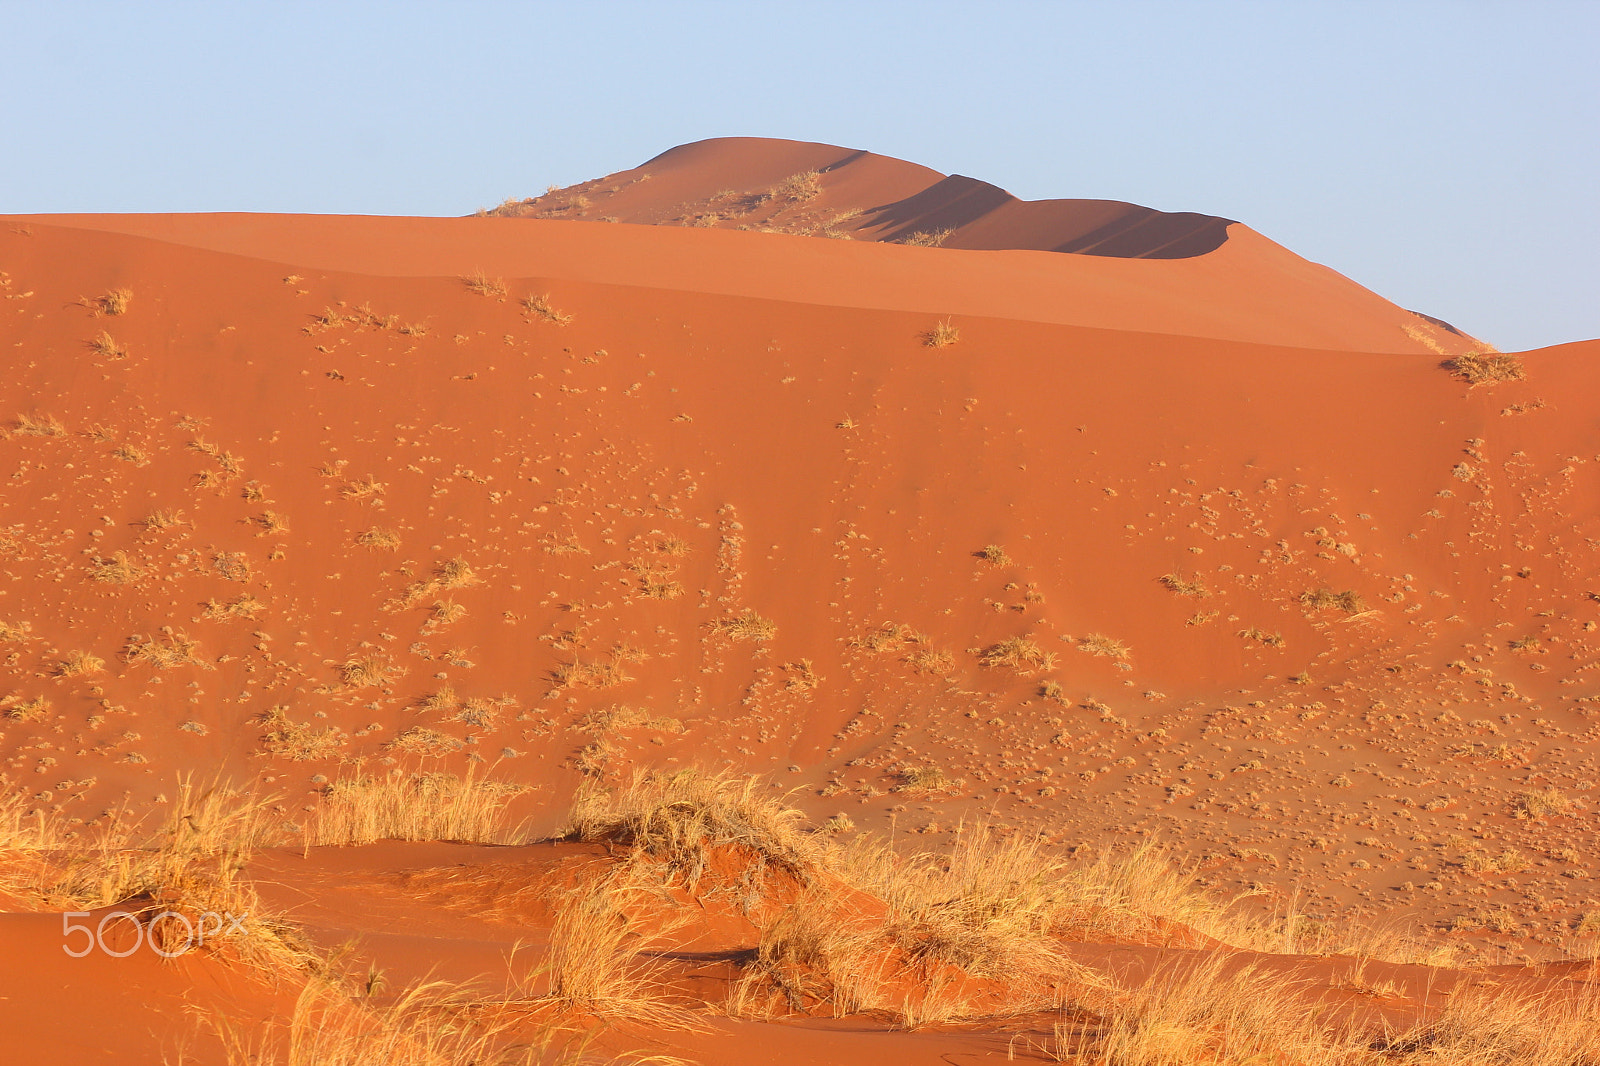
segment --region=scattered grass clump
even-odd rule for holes
[[[249,593],[245,593],[233,600],[224,602],[209,598],[204,605],[202,617],[209,620],[226,620],[239,619],[252,620],[266,608],[266,604]]]
[[[997,544],[990,544],[974,553],[974,557],[981,559],[990,565],[996,567],[1006,567],[1012,565],[1012,561],[1003,547]]]
[[[898,239],[894,242],[907,246],[924,247],[940,247],[954,233],[954,229],[946,227],[937,229],[916,231]]]
[[[791,175],[772,188],[771,192],[774,197],[791,203],[803,203],[814,199],[823,192],[820,173],[816,171],[806,171]]]
[[[127,663],[142,663],[160,669],[169,669],[185,665],[204,665],[198,653],[198,642],[181,633],[165,628],[160,636],[152,637],[137,634],[129,637],[123,648],[122,657]]]
[[[14,721],[32,722],[42,720],[51,707],[51,701],[42,694],[31,699],[24,699],[16,695],[12,695],[0,700],[0,708],[4,709],[6,717]]]
[[[1352,615],[1367,611],[1367,604],[1360,594],[1350,589],[1336,593],[1325,587],[1303,592],[1299,598],[1300,604],[1309,610],[1327,610],[1336,609]]]
[[[746,609],[738,615],[708,623],[713,633],[734,641],[744,641],[763,642],[771,639],[776,635],[777,627],[775,623],[759,615],[752,609]]]
[[[276,705],[259,716],[263,729],[261,740],[266,751],[270,756],[297,761],[309,761],[335,758],[347,739],[343,731],[334,725],[318,728],[307,722],[295,722],[288,717],[286,705]]]
[[[469,291],[478,295],[489,297],[502,297],[506,295],[507,289],[505,281],[500,278],[489,278],[480,270],[469,276],[465,276],[460,279],[463,284]]]
[[[573,315],[558,310],[551,304],[549,294],[530,294],[520,302],[525,314],[562,326],[568,325],[573,319]]]
[[[101,331],[98,335],[84,344],[97,356],[111,360],[119,360],[125,358],[128,354],[127,349],[121,345],[106,331]]]
[[[66,653],[58,659],[52,671],[53,675],[59,677],[73,677],[99,673],[104,670],[106,661],[90,652],[81,650],[75,650]]]
[[[124,585],[135,583],[145,575],[145,570],[133,562],[126,551],[116,551],[108,560],[97,556],[92,559],[89,569],[91,579],[97,582],[109,584]]]
[[[921,335],[924,346],[932,348],[942,348],[950,346],[958,342],[960,338],[960,330],[948,318],[938,322],[931,328]]]
[[[1518,794],[1513,800],[1513,811],[1516,818],[1524,820],[1534,820],[1571,815],[1575,812],[1576,805],[1572,799],[1556,788],[1547,788],[1524,791]]]
[[[1165,574],[1157,580],[1170,591],[1181,595],[1199,599],[1208,597],[1212,595],[1211,590],[1197,580],[1189,580],[1176,573]]]
[[[985,667],[996,668],[1008,668],[1021,673],[1036,673],[1053,669],[1057,658],[1056,653],[1043,651],[1032,639],[1022,636],[1009,638],[982,650],[979,654],[980,664]]]
[[[91,313],[97,316],[106,316],[110,317],[119,316],[126,313],[132,302],[133,292],[125,287],[111,290],[95,299],[90,303]]]
[[[759,778],[689,769],[668,772],[636,771],[627,783],[611,790],[591,780],[580,784],[564,838],[584,842],[603,842],[635,848],[682,874],[691,886],[704,874],[713,848],[736,847],[767,864],[805,878],[823,860],[820,845],[804,828],[804,815],[775,797]]]
[[[383,528],[375,528],[359,532],[355,538],[355,542],[364,547],[374,550],[384,550],[393,551],[398,549],[401,543],[401,539],[395,531]]]
[[[64,424],[53,414],[35,415],[21,414],[14,419],[10,428],[18,434],[42,437],[63,437],[67,432]]]
[[[382,656],[370,655],[352,657],[339,666],[340,685],[347,690],[354,690],[372,687],[383,687],[391,684],[398,671],[394,664]]]
[[[1441,366],[1473,387],[1525,379],[1525,367],[1518,356],[1498,353],[1481,352],[1470,352],[1444,361]]]
[[[1091,634],[1078,640],[1078,647],[1085,652],[1101,657],[1107,657],[1120,662],[1128,660],[1131,656],[1131,649],[1123,642],[1103,634]]]
[[[366,775],[336,779],[323,787],[304,831],[310,845],[364,844],[380,840],[437,840],[484,844],[521,843],[524,837],[521,828],[506,824],[506,805],[525,790],[523,786],[477,779],[471,771],[464,777],[438,772],[414,773],[396,769],[380,776]]]

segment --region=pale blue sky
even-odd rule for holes
[[[824,141],[905,158],[998,183],[1023,197],[1105,197],[1232,217],[1404,305],[1444,318],[1508,350],[1600,336],[1600,0],[1271,0],[1117,0],[1046,3],[520,3],[462,2],[86,3],[0,0],[0,211],[274,211],[450,215],[635,165],[672,145],[718,135],[760,135]]]

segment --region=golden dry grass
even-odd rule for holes
[[[460,279],[463,284],[469,291],[478,295],[493,297],[503,297],[507,291],[505,281],[500,278],[490,278],[480,270],[469,276],[465,276]]]
[[[1471,386],[1489,385],[1518,380],[1525,378],[1525,367],[1518,356],[1486,352],[1470,352],[1444,361],[1440,365]]]
[[[568,325],[573,319],[573,315],[560,311],[551,305],[549,294],[530,294],[520,302],[525,314],[562,326]]]
[[[737,615],[716,620],[708,624],[713,633],[735,641],[745,641],[762,642],[770,639],[776,635],[777,627],[775,623],[758,614],[752,609],[747,609]]]
[[[358,533],[355,538],[355,543],[373,550],[397,550],[402,540],[397,533],[392,530],[381,528],[374,528]]]
[[[93,559],[89,568],[89,573],[92,580],[102,583],[120,585],[132,584],[142,579],[146,573],[145,569],[133,562],[127,552],[118,550],[108,559],[97,557]]]
[[[334,758],[347,740],[345,733],[336,726],[317,727],[308,722],[298,722],[289,718],[287,706],[277,705],[262,713],[259,720],[263,728],[261,739],[265,751],[271,756],[296,761],[304,761]]]
[[[471,770],[464,778],[444,773],[413,773],[396,769],[381,776],[366,775],[337,779],[324,786],[306,824],[305,837],[308,844],[360,844],[383,840],[438,840],[490,844],[522,842],[521,828],[504,824],[507,804],[525,789],[520,786],[478,779]]]
[[[960,341],[960,330],[948,318],[938,322],[932,327],[921,335],[924,346],[934,348],[942,348],[950,346]]]
[[[1367,611],[1367,604],[1360,594],[1350,589],[1336,593],[1325,587],[1303,592],[1298,601],[1309,610],[1325,610],[1336,609],[1352,615]]]

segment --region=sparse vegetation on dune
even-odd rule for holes
[[[1518,356],[1491,352],[1470,352],[1446,360],[1439,365],[1473,387],[1522,380],[1525,376],[1525,367]]]
[[[247,1032],[220,1014],[208,1016],[232,1062],[452,1065],[543,1061],[550,1048],[600,1024],[643,1034],[711,1027],[717,1015],[757,1019],[777,1014],[876,1015],[909,1030],[936,1024],[984,1025],[1030,1011],[1058,1011],[1061,1022],[1045,1038],[1015,1036],[1012,1048],[1097,1066],[1294,1063],[1298,1066],[1584,1066],[1600,1057],[1596,986],[1552,983],[1512,993],[1502,982],[1458,985],[1445,1003],[1404,1022],[1329,1010],[1319,978],[1272,967],[1272,953],[1304,951],[1312,943],[1297,916],[1253,922],[1201,889],[1152,842],[1085,862],[1054,852],[1036,837],[980,825],[961,828],[948,849],[908,855],[874,838],[840,839],[849,821],[814,829],[760,778],[698,770],[639,772],[611,790],[586,782],[574,801],[568,840],[606,843],[612,855],[540,890],[552,914],[548,951],[531,973],[511,973],[511,1000],[440,982],[375,999],[381,974],[347,974],[292,925],[267,915],[242,871],[252,849],[265,844],[348,845],[385,839],[508,843],[523,837],[507,820],[507,804],[521,789],[474,778],[396,770],[383,775],[344,777],[324,786],[300,826],[286,821],[271,800],[221,787],[181,784],[167,820],[148,841],[74,845],[51,816],[30,809],[15,790],[0,802],[0,889],[43,907],[86,909],[118,903],[135,914],[248,911],[254,919],[206,946],[304,989],[289,1015]],[[725,1002],[686,997],[670,973],[678,929],[692,916],[677,891],[707,906],[735,906],[754,925],[750,950],[737,954]],[[1073,959],[1064,946],[1074,940],[1187,948],[1128,988]],[[1340,987],[1367,990],[1371,981],[1351,977]],[[1314,951],[1337,950],[1321,932]],[[1366,958],[1374,945],[1351,945]]]
[[[950,346],[958,342],[960,338],[960,330],[947,319],[938,322],[922,334],[922,340],[925,347],[942,348]]]

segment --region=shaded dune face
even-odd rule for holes
[[[1230,220],[1190,212],[1170,213],[1115,201],[1064,199],[1025,201],[992,184],[960,175],[944,175],[923,166],[863,151],[820,144],[758,138],[716,138],[673,148],[637,168],[528,200],[503,203],[494,213],[536,217],[606,217],[623,222],[751,227],[758,220],[787,231],[824,230],[824,234],[887,242],[932,243],[967,249],[1031,249],[1121,258],[1180,259],[1215,251],[1228,239]],[[803,175],[816,175],[813,186],[785,189],[784,182]]]

